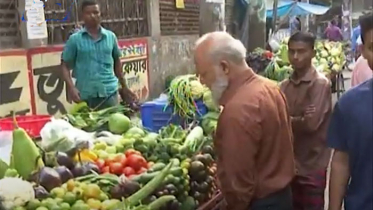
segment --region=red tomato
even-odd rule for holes
[[[129,167],[125,167],[122,172],[123,172],[123,173],[126,177],[130,177],[130,176],[135,174],[135,170],[133,168]]]
[[[147,171],[147,168],[141,167],[143,168],[139,168],[141,169],[137,171],[136,174],[141,174]]]
[[[273,53],[269,51],[266,51],[262,54],[267,58],[272,58],[273,57]]]
[[[110,169],[109,166],[106,166],[102,168],[101,171],[103,173],[110,173]]]
[[[147,163],[145,159],[140,155],[134,154],[127,157],[127,166],[130,166],[131,167],[136,171],[140,170],[142,167],[146,167],[147,165]]]
[[[122,166],[123,167],[127,166],[127,159],[125,155],[123,155],[123,156],[120,161],[120,162]]]
[[[129,149],[125,151],[126,158],[127,157],[128,157],[134,154],[141,155],[141,153],[140,152],[133,149]]]
[[[105,164],[106,166],[110,166],[110,164],[116,162],[115,159],[115,157],[111,157],[106,159],[105,160]]]
[[[103,169],[101,168],[105,167],[105,161],[101,159],[99,159],[96,161],[96,165],[100,168],[98,169]]]
[[[114,163],[111,163],[109,167],[110,167],[110,172],[117,175],[121,175],[122,173],[123,168],[121,163],[117,162],[112,162]]]
[[[114,161],[117,162],[122,162],[120,161],[124,158],[123,157],[125,158],[125,155],[123,154],[118,154],[114,157]]]

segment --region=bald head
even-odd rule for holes
[[[217,63],[223,60],[234,63],[234,64],[238,65],[245,61],[246,53],[246,49],[242,43],[238,40],[234,38],[229,34],[225,32],[218,31],[216,32],[207,33],[198,39],[195,45],[195,57],[204,57],[204,59],[209,59],[212,63]]]
[[[217,104],[228,86],[231,79],[236,77],[241,71],[249,69],[245,61],[246,54],[246,50],[242,43],[238,40],[233,38],[232,36],[225,32],[214,32],[203,35],[196,43],[194,55],[194,59],[196,66],[196,71],[200,78],[201,82],[211,89],[213,98]]]

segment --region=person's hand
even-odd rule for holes
[[[127,88],[123,88],[119,90],[120,94],[121,97],[123,101],[129,104],[136,103],[138,102],[138,98],[136,94],[131,91],[131,90]]]
[[[316,112],[316,108],[315,105],[312,104],[307,107],[306,108],[304,113],[304,117],[312,117],[315,112]]]
[[[69,93],[68,102],[70,103],[75,102],[73,103],[77,103],[81,102],[80,93],[76,87],[72,87],[68,89]]]

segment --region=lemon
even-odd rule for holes
[[[65,189],[61,188],[63,187],[58,187],[53,189],[52,188],[51,193],[50,191],[52,197],[55,198],[62,198],[66,192]]]
[[[86,188],[84,190],[84,196],[88,198],[96,198],[98,199],[100,197],[101,191],[100,187],[98,185],[94,184],[88,184]]]
[[[91,199],[93,198],[89,199],[86,201],[87,206],[88,204],[90,208],[93,209],[100,209],[101,207],[101,202],[99,200]]]
[[[77,198],[76,194],[71,192],[67,192],[64,196],[63,198],[63,202],[67,203],[71,205],[74,204],[77,199]]]
[[[106,193],[101,192],[99,198],[100,201],[110,200],[109,199],[108,195],[104,194]]]
[[[47,210],[49,209],[43,206],[41,206],[36,209],[37,210]]]
[[[41,206],[41,202],[37,199],[34,199],[30,200],[27,204],[26,209],[29,210],[35,210],[39,207]]]
[[[61,210],[70,210],[70,206],[69,203],[66,203],[64,202],[60,204],[60,206]]]

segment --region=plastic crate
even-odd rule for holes
[[[44,125],[51,120],[51,116],[47,115],[31,115],[29,116],[22,116],[16,117],[16,120],[19,127],[24,129],[32,139],[40,136],[40,132]],[[0,119],[0,130],[8,131],[14,129],[13,117],[9,117],[9,118]]]
[[[170,124],[174,124],[183,125],[186,120],[177,115],[173,115],[173,107],[168,104],[167,98],[159,98],[149,102],[145,102],[145,103],[141,105],[141,115],[142,123],[143,127],[153,132],[158,132],[161,128]],[[199,118],[207,113],[207,108],[200,99],[196,103],[198,112],[196,113]],[[166,105],[168,107],[165,109]]]

